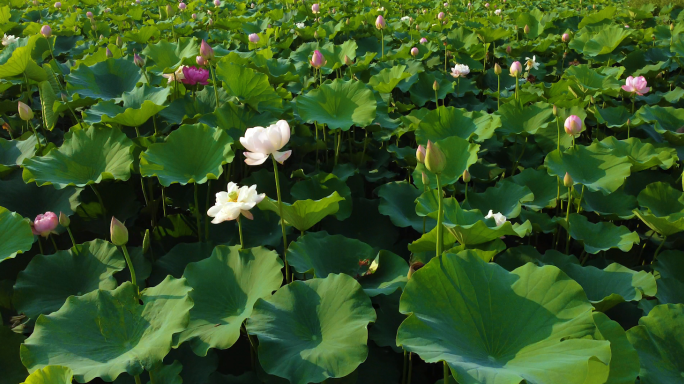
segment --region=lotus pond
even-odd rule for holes
[[[412,384],[675,384],[684,382],[684,204],[681,160],[684,156],[684,12],[676,5],[634,5],[624,1],[481,0],[399,1],[273,1],[63,0],[0,0],[0,27],[4,33],[0,53],[0,183],[0,384],[132,383],[175,384],[281,383]]]

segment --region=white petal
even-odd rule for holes
[[[281,148],[289,142],[290,137],[291,133],[289,124],[284,120],[279,120],[276,124],[281,134],[281,147],[277,149]]]
[[[246,164],[251,165],[259,165],[264,163],[268,157],[269,156],[261,153],[258,153],[244,152],[245,158],[246,156],[245,162]]]
[[[292,150],[287,150],[289,151],[281,152],[277,152],[273,153],[273,155],[277,162],[281,164],[284,164],[284,161],[288,159],[290,156],[292,152]]]

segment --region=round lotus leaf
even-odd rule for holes
[[[228,62],[221,61],[217,64],[216,73],[217,81],[222,82],[224,86],[223,88],[228,96],[237,98],[241,102],[248,105],[258,111],[262,111],[265,109],[282,109],[282,98],[273,88],[269,82],[267,75],[259,72],[247,66],[236,65]]]
[[[209,258],[187,265],[183,276],[194,290],[189,294],[195,304],[190,313],[190,321],[187,328],[180,336],[179,343],[188,341],[196,354],[205,357],[209,348],[227,349],[237,341],[240,335],[240,329],[244,320],[250,317],[255,302],[260,298],[268,297],[281,286],[283,275],[282,271],[283,263],[276,252],[260,247],[241,250],[239,246],[217,246]]]
[[[590,147],[595,146],[606,150],[616,156],[626,156],[632,164],[631,172],[636,172],[648,169],[657,166],[663,169],[669,169],[678,159],[676,149],[666,145],[654,145],[647,142],[643,142],[635,137],[623,140],[619,140],[611,135],[600,142],[594,142]]]
[[[446,166],[439,178],[443,187],[457,182],[462,176],[464,171],[477,162],[478,159],[477,154],[481,145],[471,143],[467,140],[456,136],[452,136],[433,143],[444,153],[446,160]],[[428,177],[431,189],[437,189],[437,183],[436,176],[422,163],[418,163],[413,173],[414,184],[420,189],[423,189],[422,176],[424,172]]]
[[[139,67],[134,64],[132,60],[111,58],[91,66],[86,65],[82,65],[75,69],[66,77],[67,89],[72,95],[77,94],[84,98],[89,98],[107,100],[121,101],[124,93],[133,90],[138,82],[144,79]]]
[[[552,106],[546,103],[540,102],[522,108],[516,103],[507,103],[501,106],[498,112],[501,116],[501,126],[496,132],[506,136],[511,135],[534,135],[539,129],[546,128],[548,124],[554,121],[553,110]]]
[[[71,296],[59,310],[49,315],[41,315],[36,322],[35,330],[21,347],[21,360],[31,373],[49,365],[61,365],[71,368],[77,381],[85,383],[99,377],[106,381],[111,382],[124,372],[134,376],[151,369],[164,358],[171,348],[175,334],[184,330],[188,323],[190,308],[194,305],[188,295],[191,289],[184,280],[169,277],[157,286],[144,290],[138,301],[134,285],[128,282],[111,291],[97,290],[79,297]]]
[[[567,189],[557,177],[550,176],[545,170],[528,168],[510,178],[510,180],[519,185],[527,187],[533,194],[534,199],[531,201],[521,201],[522,205],[536,211],[540,210],[547,207],[552,208],[556,208],[556,200],[560,186],[560,196],[561,198],[567,195]]]
[[[325,218],[326,216],[335,214],[339,209],[339,202],[345,200],[336,190],[333,193],[326,197],[316,200],[306,199],[308,200],[298,200],[291,204],[282,202],[282,217],[286,223],[294,227],[300,231],[306,231]],[[268,210],[280,215],[280,210],[278,202],[268,197],[267,197],[257,206],[262,210]]]
[[[310,199],[315,200],[324,198],[328,196],[334,191],[338,192],[345,200],[339,202],[339,209],[335,215],[336,218],[341,221],[347,219],[351,214],[352,208],[351,191],[344,181],[340,180],[336,175],[322,172],[305,180],[297,182],[291,189],[290,193],[292,197],[298,200],[303,200]]]
[[[655,296],[658,298],[658,302],[662,304],[669,303],[675,304],[680,303],[684,304],[684,252],[673,250],[668,250],[659,253],[657,259],[652,265],[653,269],[660,275],[657,281],[657,292]]]
[[[202,184],[211,179],[216,180],[223,172],[222,166],[233,160],[234,154],[231,148],[232,138],[222,129],[209,127],[203,124],[183,125],[169,135],[165,142],[153,144],[141,155],[140,164],[140,169],[142,176],[147,177],[157,176],[161,184],[167,187],[173,183],[179,183],[183,185],[190,183]]]
[[[603,313],[594,311],[593,315],[594,321],[597,327],[597,332],[594,337],[599,340],[608,340],[611,344],[611,356],[609,377],[605,384],[634,384],[639,372],[639,357],[636,351],[627,338],[626,332],[619,323],[611,320]]]
[[[433,259],[414,274],[406,286],[400,302],[400,312],[410,316],[398,327],[397,344],[418,355],[427,362],[447,361],[455,379],[462,384],[488,383],[515,384],[525,381],[530,384],[553,383],[604,383],[608,376],[608,366],[611,357],[610,342],[592,339],[596,329],[592,315],[592,307],[580,286],[557,268],[552,266],[539,267],[529,263],[509,273],[498,265],[484,262],[478,255],[465,251],[458,254],[447,254]]]
[[[429,231],[436,226],[436,220],[419,216],[416,212],[415,207],[415,200],[423,193],[419,189],[405,181],[392,182],[379,186],[376,191],[380,201],[378,209],[380,213],[389,217],[394,225],[398,227],[410,227],[419,232],[424,230]]]
[[[33,372],[26,380],[23,384],[71,384],[73,380],[73,373],[71,369],[63,366],[51,365]]]
[[[8,177],[0,181],[0,205],[10,210],[18,213],[27,218],[34,218],[38,215],[49,211],[57,213],[63,212],[66,216],[71,216],[76,210],[80,204],[80,195],[83,190],[82,188],[68,187],[58,190],[51,188],[41,188],[32,183],[28,184],[23,181],[21,172],[14,172]]]
[[[680,108],[667,107],[663,107],[655,105],[651,106],[645,105],[637,111],[636,115],[645,122],[653,123],[655,131],[661,134],[667,141],[676,146],[684,144],[684,134],[679,132],[679,130],[682,126],[682,122],[684,118],[684,110]]]
[[[30,250],[34,241],[34,236],[29,221],[25,219],[18,214],[11,212],[5,208],[0,206],[0,262],[6,259],[15,257],[19,253]]]
[[[20,166],[22,162],[25,158],[29,158],[35,155],[37,142],[35,136],[36,135],[31,135],[22,140],[7,140],[0,138],[0,176],[4,176]]]
[[[505,180],[490,188],[481,193],[477,193],[473,192],[469,194],[467,203],[474,209],[478,209],[482,212],[487,212],[491,211],[501,213],[509,219],[516,218],[520,213],[522,207],[521,203],[528,203],[533,201],[535,197],[530,188],[526,186],[517,184],[507,180]]]
[[[0,325],[0,372],[3,372],[0,376],[0,384],[14,384],[22,382],[28,375],[26,368],[22,365],[19,353],[20,347],[25,338],[22,334],[16,333],[6,326]]]
[[[568,222],[563,219],[559,221],[564,228],[568,229],[569,222],[569,231],[572,238],[583,242],[585,251],[589,253],[593,254],[613,248],[617,248],[625,252],[631,251],[633,244],[639,244],[640,240],[639,235],[635,232],[630,231],[626,226],[617,226],[609,222],[603,222],[593,223],[584,215],[574,213],[569,215]]]
[[[258,351],[259,361],[266,372],[286,379],[295,384],[319,383],[329,378],[340,378],[352,373],[368,356],[367,340],[369,323],[375,321],[376,315],[370,300],[356,280],[345,274],[331,274],[323,279],[317,278],[306,281],[296,281],[279,289],[272,297],[257,300],[251,317],[247,322],[247,331],[251,334],[257,335],[259,342]]]
[[[123,254],[112,244],[100,239],[78,245],[74,248],[67,250],[63,250],[51,255],[35,255],[23,272],[19,273],[14,289],[13,302],[18,312],[24,314],[34,321],[42,314],[47,314],[57,311],[70,296],[80,296],[98,289],[105,290],[114,289],[118,286],[113,274],[124,269],[126,264]]]
[[[58,149],[50,151],[47,155],[23,160],[23,178],[26,183],[35,181],[38,186],[51,184],[57,189],[62,189],[68,186],[82,187],[91,184],[96,184],[108,179],[121,180],[125,181],[129,179],[133,162],[132,152],[134,144],[126,135],[116,128],[101,128],[91,127],[85,130],[77,129],[69,131],[65,136],[64,143]]]
[[[338,79],[329,84],[325,84],[316,89],[311,91],[304,95],[297,97],[296,101],[297,109],[302,119],[310,124],[314,122],[327,125],[329,129],[340,129],[346,131],[353,125],[364,127],[372,123],[376,116],[377,104],[372,91],[365,86],[363,82],[357,81],[343,81]]]
[[[497,128],[501,127],[501,118],[497,115],[492,115],[482,112],[474,111],[470,112],[463,109],[451,107],[440,107],[423,113],[418,112],[424,109],[412,112],[409,116],[404,118],[411,124],[416,126],[416,139],[418,143],[425,145],[428,140],[435,142],[449,137],[456,136],[466,140],[472,139],[478,142],[482,142],[487,139],[491,138]]]
[[[646,316],[639,319],[639,325],[627,330],[627,337],[639,355],[640,367],[639,377],[642,384],[673,384],[682,382],[682,372],[684,372],[684,304],[667,304],[655,306]]]

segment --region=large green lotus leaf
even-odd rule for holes
[[[627,337],[638,353],[641,368],[639,373],[640,383],[645,384],[670,384],[681,383],[684,370],[684,304],[667,304],[655,306],[646,316],[639,319],[639,325],[627,330]]]
[[[282,218],[290,225],[301,231],[305,231],[309,229],[327,216],[334,214],[339,210],[339,202],[345,200],[336,191],[324,198],[317,200],[299,200],[292,204],[282,202]],[[267,197],[258,205],[259,209],[272,211],[280,215],[279,206],[277,201]]]
[[[365,86],[363,82],[357,81],[344,81],[337,79],[331,83],[323,85],[316,89],[311,91],[304,95],[297,97],[296,101],[297,109],[302,119],[309,123],[316,122],[320,124],[325,124],[331,129],[349,130],[353,125],[364,127],[372,123],[376,116],[377,103],[372,91]]]
[[[31,135],[22,140],[6,140],[0,137],[0,178],[20,166],[24,159],[32,157],[35,155],[37,142],[35,136],[36,135]]]
[[[187,325],[193,303],[188,294],[191,289],[184,280],[168,277],[162,283],[141,293],[140,299],[136,298],[136,288],[128,281],[113,291],[99,290],[78,297],[70,296],[60,310],[50,315],[43,315],[38,318],[34,332],[21,347],[21,358],[23,363],[31,372],[49,365],[61,365],[71,368],[77,381],[84,383],[98,377],[110,382],[122,373],[127,373],[133,376],[153,368],[155,364],[161,361],[171,348],[174,334],[183,331]]]
[[[10,211],[0,205],[0,262],[9,258],[13,258],[19,253],[30,250],[34,241],[34,236],[29,221],[18,214]]]
[[[157,176],[161,184],[167,187],[174,183],[185,185],[189,183],[203,184],[209,180],[216,180],[223,172],[223,165],[232,161],[234,156],[231,146],[233,140],[224,130],[217,128],[212,128],[203,124],[183,125],[169,135],[163,143],[152,144],[140,157],[140,171],[142,176],[147,177]]]
[[[523,108],[516,103],[507,103],[501,106],[498,111],[501,117],[501,127],[496,131],[505,136],[512,135],[533,135],[541,128],[547,127],[554,119],[552,106],[543,102],[539,102]]]
[[[642,120],[648,123],[652,123],[654,128],[658,133],[662,134],[665,139],[672,144],[679,146],[684,144],[684,134],[677,131],[684,126],[684,109],[679,108],[644,105],[635,114]]]
[[[181,243],[176,245],[164,255],[155,261],[150,279],[150,284],[156,284],[162,281],[168,275],[178,278],[182,277],[187,264],[200,261],[210,257],[216,244],[209,242],[196,242],[194,243]]]
[[[604,124],[610,128],[617,128],[625,126],[628,120],[632,119],[632,115],[628,109],[621,105],[616,107],[600,108],[597,106],[594,114],[599,124]]]
[[[305,281],[295,281],[281,288],[271,297],[257,300],[251,318],[247,320],[247,331],[251,334],[257,335],[259,342],[258,350],[259,362],[266,372],[286,379],[295,384],[318,383],[328,378],[340,378],[352,373],[367,357],[368,323],[376,321],[376,315],[369,298],[363,291],[361,285],[353,278],[344,274],[332,274],[323,279],[318,278]]]
[[[659,253],[657,259],[652,265],[653,268],[659,275],[657,282],[657,291],[656,295],[658,302],[663,304],[667,303],[678,304],[676,303],[684,304],[684,255],[681,251],[669,250]]]
[[[475,111],[469,112],[463,109],[451,107],[440,107],[435,110],[430,111],[414,123],[416,127],[416,139],[419,144],[426,145],[428,140],[435,142],[449,137],[456,136],[466,140],[472,140],[481,142],[492,137],[494,131],[502,125],[501,118],[497,115]]]
[[[182,63],[184,59],[196,57],[199,53],[200,43],[194,38],[188,38],[180,37],[177,42],[170,42],[166,40],[161,40],[155,44],[148,44],[142,52],[147,57],[154,61],[154,65],[149,67],[150,70],[155,70],[165,72],[173,72]]]
[[[455,379],[462,384],[490,383],[515,384],[525,381],[531,384],[552,383],[604,383],[608,376],[608,365],[610,361],[610,342],[591,339],[596,330],[592,315],[592,307],[580,286],[554,266],[539,267],[529,263],[509,273],[498,265],[485,262],[468,250],[457,254],[445,254],[432,260],[414,274],[407,284],[400,301],[400,312],[410,316],[398,327],[397,344],[418,355],[427,362],[447,361]]]
[[[123,254],[111,243],[99,239],[77,245],[73,249],[59,251],[50,255],[35,255],[24,271],[19,273],[14,289],[13,302],[18,312],[23,313],[34,322],[40,314],[49,314],[58,310],[65,302],[69,296],[80,296],[98,289],[105,290],[112,290],[118,286],[113,274],[124,269],[126,264]]]
[[[558,267],[562,270],[569,264],[579,264],[579,260],[574,256],[564,254],[552,249],[546,251],[544,255],[540,254],[538,250],[534,247],[529,245],[522,245],[515,247],[506,249],[505,251],[496,257],[495,262],[507,270],[512,271],[528,263],[532,263],[538,266],[551,265]]]
[[[443,187],[449,185],[456,183],[462,176],[464,171],[477,162],[477,154],[481,145],[471,143],[466,140],[456,136],[451,136],[436,142],[435,145],[444,153],[446,160],[446,166],[440,176],[440,181]],[[436,175],[429,171],[423,163],[418,163],[413,173],[414,182],[418,188],[422,189],[424,187],[422,183],[422,173],[424,172],[428,177],[431,189],[437,189],[437,184]]]
[[[407,65],[398,65],[390,68],[382,69],[378,74],[371,76],[368,84],[379,93],[389,93],[403,80],[410,77],[412,74],[406,71]]]
[[[194,352],[200,356],[205,356],[210,348],[226,349],[230,347],[238,340],[242,324],[252,313],[253,306],[257,299],[269,296],[280,287],[283,279],[282,267],[283,263],[275,251],[270,251],[262,247],[241,250],[239,246],[228,247],[224,246],[217,246],[210,257],[201,261],[188,264],[183,275],[193,290],[189,295],[195,304],[190,312],[190,320],[186,330],[181,333],[179,343],[189,342]]]
[[[615,25],[611,25],[603,28],[597,33],[593,34],[583,47],[582,52],[585,55],[593,57],[610,53],[614,51],[619,46],[622,41],[631,35],[631,31],[621,26]]]
[[[660,146],[656,147],[649,143],[642,143],[638,138],[634,137],[623,140],[617,140],[614,136],[610,136],[599,142],[595,142],[589,147],[595,147],[604,148],[614,155],[619,157],[626,156],[632,164],[631,172],[636,172],[652,168],[657,166],[663,169],[669,169],[678,159],[676,149],[668,146]]]
[[[608,340],[611,344],[611,356],[609,377],[605,384],[634,384],[639,372],[639,357],[636,351],[629,341],[625,331],[620,324],[609,319],[604,313],[598,312],[593,312],[593,318],[597,328],[597,332],[594,337],[599,340]]]
[[[583,210],[590,212],[595,212],[603,216],[610,218],[616,217],[622,220],[632,219],[634,216],[633,210],[637,208],[637,199],[632,195],[625,193],[623,189],[619,189],[607,196],[600,192],[585,191],[581,204]]]
[[[399,312],[399,303],[401,295],[401,290],[389,295],[378,295],[372,299],[377,316],[377,320],[372,326],[369,332],[369,338],[375,342],[379,347],[391,347],[396,352],[402,352],[401,348],[397,347],[396,342],[396,338],[397,330],[401,323],[406,317]]]
[[[616,12],[616,7],[609,6],[597,12],[589,14],[583,17],[578,26],[580,29],[586,26],[603,22],[611,22]]]
[[[546,156],[544,163],[550,175],[564,178],[567,171],[576,184],[582,184],[592,191],[600,191],[606,195],[616,191],[630,174],[631,163],[627,157],[619,157],[594,148],[578,145],[574,148],[571,148],[562,153],[557,150],[553,151]]]
[[[390,252],[382,251],[378,252],[369,245],[356,239],[347,238],[341,235],[330,235],[324,231],[305,234],[288,247],[287,256],[288,261],[297,272],[304,273],[313,273],[315,277],[325,277],[331,274],[344,273],[357,279],[367,294],[372,297],[381,294],[390,294],[405,284],[408,271],[408,265],[402,258]]]
[[[663,217],[659,217],[646,210],[633,210],[634,214],[650,228],[663,236],[670,236],[680,232],[684,231],[684,213],[673,214]]]
[[[655,182],[647,185],[637,196],[637,201],[641,207],[647,208],[650,212],[659,217],[663,217],[684,212],[684,195],[679,191],[672,187],[669,183],[661,182]]]
[[[22,382],[28,376],[28,372],[22,365],[19,353],[20,346],[26,337],[21,334],[13,332],[10,328],[0,324],[0,371],[3,373],[0,376],[0,384],[14,384]]]
[[[533,193],[534,199],[530,201],[521,201],[522,205],[536,211],[546,208],[552,208],[556,207],[556,199],[560,191],[561,198],[567,194],[567,189],[557,178],[550,175],[544,169],[537,169],[527,168],[518,174],[510,178],[516,184],[527,187]]]
[[[517,217],[520,213],[522,203],[530,202],[534,200],[534,196],[530,188],[520,185],[508,180],[505,180],[490,188],[481,193],[474,193],[469,194],[467,202],[471,208],[480,210],[482,212],[489,212],[490,210],[494,213],[501,213],[509,219]]]
[[[494,28],[489,27],[485,28],[478,29],[477,34],[487,43],[491,43],[497,40],[503,39],[513,33],[511,31],[504,28],[498,28],[494,29]]]
[[[71,384],[73,380],[73,372],[70,368],[62,366],[52,365],[35,371],[27,377],[25,382],[22,384]]]
[[[44,70],[37,65],[32,59],[31,55],[37,42],[44,37],[37,34],[24,39],[20,38],[18,42],[14,43],[3,49],[2,54],[0,54],[0,79],[4,79],[24,74],[32,80],[41,81],[46,80],[47,76]]]
[[[123,99],[124,103],[123,107],[118,105],[112,100],[100,102],[89,109],[86,113],[84,121],[92,124],[99,123],[111,123],[120,124],[125,126],[138,127],[165,108],[164,104],[168,96],[171,92],[171,88],[161,88],[144,85],[124,94]]]
[[[83,187],[90,184],[96,184],[108,179],[121,180],[125,181],[129,179],[133,162],[133,142],[123,133],[119,129],[113,128],[102,129],[90,126],[87,130],[73,129],[66,134],[62,146],[42,157],[36,157],[24,160],[23,165],[23,180],[28,183],[35,181],[38,186],[51,184],[57,189],[62,189],[68,186]]]
[[[216,73],[217,81],[222,81],[227,95],[236,98],[241,102],[249,105],[258,111],[268,108],[274,108],[278,109],[282,108],[282,99],[269,83],[267,75],[256,71],[250,68],[222,61],[217,66]]]
[[[635,232],[631,232],[626,226],[617,226],[609,222],[605,222],[591,223],[588,218],[580,214],[574,213],[569,215],[569,231],[572,238],[583,242],[585,251],[589,253],[593,254],[613,248],[618,248],[624,252],[628,252],[634,244],[638,244],[640,240],[639,235]],[[567,229],[568,225],[564,218],[560,222],[563,227]]]
[[[520,224],[507,221],[500,226],[497,226],[493,218],[485,219],[483,214],[478,210],[463,210],[453,198],[443,200],[445,201],[444,211],[444,225],[452,236],[462,245],[473,245],[485,243],[507,235],[514,236],[523,237],[531,233],[532,229],[532,224],[528,221]],[[429,215],[436,217],[436,211]]]
[[[107,100],[113,100],[120,103],[123,94],[133,90],[142,77],[139,67],[134,64],[131,60],[111,58],[91,66],[82,65],[75,69],[66,77],[67,89],[72,95],[77,94],[84,98],[88,98]]]
[[[581,92],[591,94],[596,91],[601,91],[616,97],[622,82],[618,80],[615,76],[603,74],[587,65],[570,66],[565,72],[563,76],[576,82]]]
[[[334,191],[338,192],[345,200],[339,202],[339,209],[335,215],[338,220],[345,220],[351,215],[352,207],[351,191],[347,184],[335,175],[321,172],[305,180],[298,182],[291,188],[290,195],[296,199],[301,200],[311,199],[315,200],[327,197]]]
[[[411,84],[409,90],[411,101],[419,107],[423,107],[428,102],[435,102],[435,98],[442,100],[446,99],[447,96],[454,92],[454,85],[453,78],[449,75],[444,75],[439,71],[423,71],[415,75],[405,81]],[[434,91],[433,85],[435,81],[439,84],[439,88],[437,92]]]
[[[144,26],[134,31],[126,31],[124,35],[126,39],[132,40],[140,44],[147,44],[150,39],[154,38],[159,39],[160,33],[159,29],[153,26]]]
[[[430,217],[426,219],[417,214],[415,208],[415,200],[421,195],[421,191],[412,185],[404,181],[398,182],[390,182],[379,187],[376,191],[380,201],[378,209],[380,213],[389,217],[394,225],[398,227],[411,227],[418,232],[429,231],[436,226],[436,221]]]
[[[577,264],[566,264],[558,267],[581,285],[590,301],[598,311],[604,312],[618,304],[625,301],[639,301],[644,296],[653,297],[657,293],[656,281],[653,275],[645,271],[634,271],[617,263],[612,263],[604,269],[599,269],[592,266],[583,267]]]

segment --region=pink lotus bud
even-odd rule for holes
[[[438,17],[439,21],[440,20],[444,19],[445,15],[445,13],[444,12],[440,12],[437,17]]]
[[[20,101],[18,103],[18,111],[19,115],[22,120],[27,121],[32,119],[34,115],[33,112],[30,107],[26,104]]]
[[[195,13],[194,12],[191,16],[193,20],[196,20],[197,18],[197,14]]]
[[[319,50],[315,50],[310,61],[311,66],[318,69],[325,65],[327,61],[324,56]]]
[[[567,171],[563,179],[563,183],[566,188],[570,188],[574,183],[574,181]]]
[[[54,5],[55,8],[60,9],[62,5],[61,2],[56,2]]]
[[[448,1],[447,3],[446,1],[443,5],[444,7],[448,7],[449,5]]]
[[[179,2],[178,8],[181,10],[185,10],[187,6],[185,3],[181,2],[180,4]]]
[[[210,60],[214,58],[214,51],[212,47],[204,40],[202,40],[200,48],[200,56],[207,60]],[[251,41],[251,36],[250,39]]]
[[[439,83],[435,80],[433,83],[433,89],[434,91],[438,91],[440,88]]]
[[[435,174],[440,174],[445,169],[446,165],[446,158],[443,152],[436,146],[430,141],[428,141],[425,158],[425,165],[429,171]]]
[[[141,68],[143,67],[145,62],[144,61],[136,52],[134,55],[134,64],[139,67]]]
[[[525,25],[524,29],[523,29],[525,34],[529,34],[530,30],[530,27],[527,25]]]
[[[46,237],[57,227],[59,223],[59,219],[57,215],[53,212],[47,212],[44,214],[40,214],[37,216],[32,224],[32,230],[35,235]]]
[[[260,40],[259,34],[253,33],[249,35],[248,38],[250,42],[255,44],[259,42]]]
[[[51,28],[49,25],[45,25],[41,28],[40,32],[45,38],[49,38],[51,36],[52,32]]]
[[[123,246],[127,244],[128,240],[128,231],[124,224],[122,223],[113,216],[110,226],[110,233],[111,241],[114,245],[119,246]]]
[[[312,5],[311,9],[314,14],[316,14],[320,12],[320,4],[318,3],[316,3]]]
[[[502,70],[499,64],[497,63],[495,63],[494,67],[494,71],[497,76],[501,74]]]
[[[349,66],[353,65],[353,61],[346,55],[345,54],[344,61],[347,66]]]
[[[221,1],[219,0],[214,0],[214,2],[213,2],[216,7],[219,7],[221,5]]]
[[[113,54],[109,48],[108,46],[106,49],[106,57],[108,58],[112,58],[113,56]]]
[[[410,51],[411,55],[415,57],[416,56],[418,55],[419,51],[417,47],[413,47]]]
[[[568,135],[575,136],[579,135],[582,130],[582,120],[578,116],[574,115],[570,115],[565,121],[564,126],[565,131]]]
[[[196,56],[196,63],[201,66],[205,66],[209,63],[208,62],[204,57],[200,56]]]
[[[489,8],[490,4],[489,6],[489,3],[485,3],[484,7],[485,5],[485,8]]]
[[[510,71],[510,75],[514,77],[518,77],[521,74],[522,70],[522,66],[520,62],[519,61],[515,61],[515,62],[511,64]]]
[[[425,44],[429,41],[424,37],[420,39],[420,44]]]
[[[512,46],[507,46],[506,51],[506,53],[510,55],[512,50],[511,47]]]
[[[88,18],[92,19],[94,16],[92,12],[90,11],[89,10],[86,14],[87,18]]]
[[[564,33],[562,36],[562,41],[567,43],[568,42],[570,37],[568,33]]]
[[[375,25],[377,29],[383,29],[386,27],[386,23],[383,16],[381,15],[379,15],[376,20]]]
[[[416,152],[416,158],[418,162],[423,163],[424,163],[425,159],[426,151],[425,147],[421,145],[419,145]]]
[[[136,0],[137,1],[135,1],[137,5],[138,3],[138,6],[141,2],[141,0]]]
[[[254,9],[255,7],[255,3],[251,3],[251,8]]]

